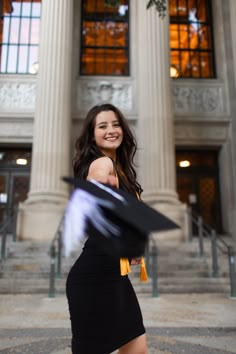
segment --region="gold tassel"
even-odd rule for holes
[[[146,267],[144,259],[144,257],[141,257],[140,270],[140,281],[144,281],[143,282],[148,280],[147,272],[146,271]]]
[[[131,272],[130,264],[128,259],[126,258],[120,258],[120,271],[122,276],[126,275]]]

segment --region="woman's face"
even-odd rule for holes
[[[123,131],[121,127],[118,119],[113,111],[102,111],[97,115],[95,120],[94,135],[95,140],[96,144],[105,155],[110,157],[115,158],[116,154],[116,150],[121,144],[123,140]]]

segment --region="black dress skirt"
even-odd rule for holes
[[[120,276],[120,261],[119,259],[107,254],[99,247],[99,243],[96,238],[90,237],[86,242],[83,251],[71,269],[67,279],[66,289],[70,315],[72,332],[72,350],[73,354],[109,354],[137,337],[145,333],[142,316],[137,298],[128,276]]]

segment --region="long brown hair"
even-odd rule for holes
[[[76,153],[73,163],[74,173],[75,177],[82,179],[86,179],[91,162],[100,157],[104,156],[96,144],[94,137],[94,130],[96,117],[100,112],[107,111],[113,111],[115,114],[120,124],[123,131],[123,140],[116,152],[116,157],[117,171],[119,176],[120,184],[128,191],[132,193],[137,193],[140,195],[142,191],[141,185],[137,182],[136,178],[137,176],[134,167],[134,157],[137,150],[137,144],[125,118],[118,108],[111,104],[95,105],[87,114],[81,133],[77,140],[75,145]]]

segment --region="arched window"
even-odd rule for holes
[[[2,15],[0,21],[0,73],[13,74],[33,74],[37,72],[38,62],[39,33],[41,4],[41,0],[14,0],[16,1],[5,0],[5,3],[9,2],[10,6],[2,7]]]
[[[170,40],[171,62],[171,77],[188,78],[215,78],[215,73],[212,20],[211,7],[211,0],[169,0],[170,24]]]
[[[106,5],[106,1],[102,0],[82,0],[82,19],[81,23],[82,27],[81,32],[81,50],[80,71],[81,75],[113,75],[118,76],[122,75],[127,76],[129,75],[129,0],[122,0],[118,2],[113,6]]]

